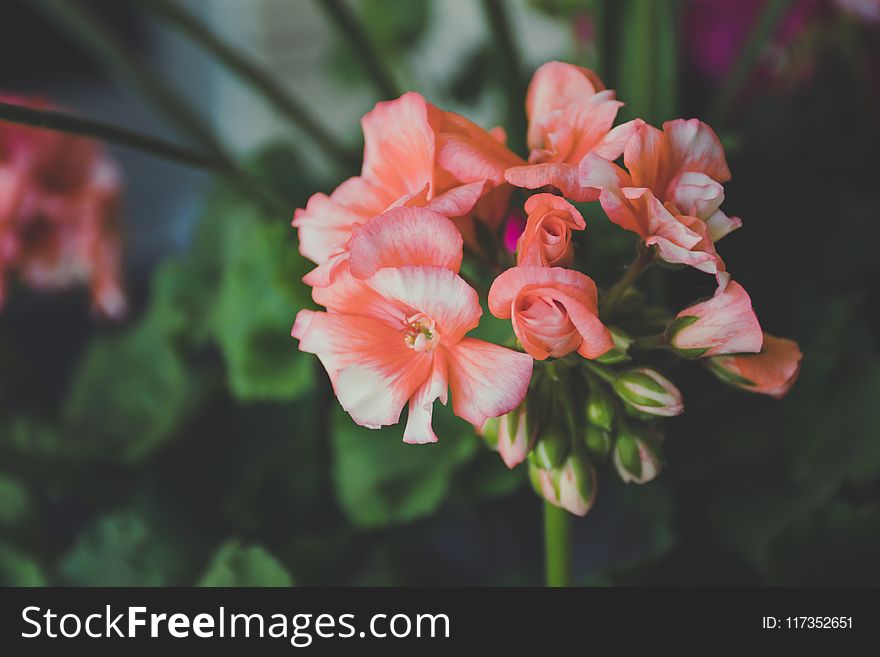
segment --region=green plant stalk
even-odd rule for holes
[[[201,152],[124,128],[82,118],[62,111],[33,108],[4,102],[0,102],[0,120],[77,135],[98,138],[188,166],[220,171],[222,168],[219,162]]]
[[[600,315],[607,319],[610,315],[626,291],[635,281],[651,262],[653,258],[651,251],[644,248],[640,245],[638,254],[619,281],[613,285],[604,299],[600,307]]]
[[[653,335],[640,337],[633,340],[632,347],[643,350],[660,349],[667,349],[669,346],[664,333],[660,333]]]
[[[379,55],[370,37],[365,30],[358,19],[343,0],[318,0],[318,4],[322,7],[326,14],[359,53],[363,63],[372,78],[373,83],[383,99],[391,99],[400,96],[401,92],[390,71]]]
[[[710,114],[716,127],[724,123],[735,101],[745,85],[767,42],[771,39],[791,0],[768,0],[761,14],[758,18],[737,57],[735,64],[720,91]]]
[[[570,533],[568,512],[545,501],[544,508],[545,567],[545,579],[547,587],[565,587],[570,585],[571,574],[570,551]]]
[[[39,109],[0,102],[0,120],[87,137],[97,138],[187,166],[213,171],[229,180],[274,211],[287,213],[290,209],[289,203],[261,184],[255,185],[255,179],[249,175],[242,177],[240,168],[233,167],[207,154],[124,128],[86,119],[62,111]]]
[[[495,45],[499,70],[505,73],[505,91],[508,107],[508,136],[511,141],[511,147],[515,150],[520,150],[525,147],[524,138],[527,125],[524,106],[526,87],[523,81],[521,61],[514,40],[508,13],[502,0],[483,0],[483,5]]]
[[[358,156],[345,147],[292,95],[282,88],[275,78],[267,71],[241,51],[233,47],[210,30],[195,16],[178,3],[171,0],[131,0],[145,8],[185,35],[215,57],[217,61],[263,96],[271,105],[308,136],[340,165],[349,168],[358,166]]]
[[[224,148],[208,127],[209,121],[197,114],[179,94],[151,71],[144,64],[103,22],[88,9],[86,3],[61,0],[34,0],[33,5],[41,10],[45,15],[89,50],[98,64],[103,67],[121,84],[130,84],[138,89],[155,104],[180,131],[214,154],[227,157]]]
[[[616,375],[604,366],[592,361],[584,359],[583,364],[587,371],[595,375],[608,384],[613,385],[616,379]]]

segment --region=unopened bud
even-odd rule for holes
[[[614,401],[604,385],[598,384],[593,386],[589,394],[586,411],[588,423],[609,431],[613,428],[614,416]]]
[[[623,431],[618,435],[615,447],[613,461],[621,479],[625,482],[631,482],[641,484],[653,480],[659,473],[661,469],[661,454],[658,442],[654,438],[629,431]]]
[[[618,327],[608,327],[614,343],[614,347],[610,350],[597,358],[596,361],[603,364],[612,365],[631,360],[631,358],[628,354],[632,341],[628,334]]]
[[[568,432],[561,427],[559,422],[554,422],[549,426],[541,429],[540,435],[530,456],[538,467],[545,469],[550,469],[560,466],[568,455],[570,444]]]
[[[627,403],[635,409],[644,414],[670,417],[681,414],[684,410],[682,396],[680,392],[674,384],[654,370],[646,368],[638,368],[623,373],[618,376],[614,383],[615,392]]]
[[[536,428],[530,420],[527,410],[527,404],[523,403],[519,408],[499,418],[497,434],[497,448],[502,459],[507,467],[511,469],[520,464],[526,457],[534,444],[536,435]]]
[[[547,501],[576,515],[583,516],[590,510],[595,499],[596,489],[596,481],[595,470],[587,458],[580,451],[574,450],[560,467],[552,469],[542,469],[530,463],[530,476],[536,489]]]
[[[585,430],[584,438],[586,446],[591,453],[603,459],[607,456],[611,449],[612,442],[610,433],[604,429],[593,425],[588,425]]]

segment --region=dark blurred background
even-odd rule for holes
[[[11,585],[188,585],[197,583],[339,585],[526,585],[542,583],[541,502],[530,490],[522,467],[510,473],[463,423],[441,413],[442,443],[426,448],[403,446],[398,430],[364,431],[340,411],[312,357],[298,353],[288,331],[297,310],[310,303],[289,222],[293,208],[351,175],[190,42],[138,2],[69,0],[87,6],[138,58],[177,89],[250,170],[279,186],[293,202],[288,216],[275,215],[203,172],[122,148],[109,147],[125,174],[125,272],[133,310],[121,325],[92,318],[85,289],[47,295],[16,287],[0,317],[0,583]],[[805,355],[800,381],[781,402],[722,388],[699,366],[683,363],[673,373],[685,396],[687,412],[666,424],[667,466],[659,479],[645,486],[622,485],[609,467],[601,468],[598,503],[586,518],[574,520],[574,583],[610,585],[879,585],[880,568],[880,312],[878,308],[880,221],[880,5],[864,1],[590,0],[361,0],[347,3],[399,85],[485,125],[521,126],[521,110],[509,100],[540,64],[553,58],[594,67],[627,104],[624,114],[653,120],[696,116],[713,124],[725,144],[734,178],[727,186],[727,212],[743,217],[744,226],[719,246],[729,268],[750,293],[765,331],[797,339]],[[360,118],[380,97],[352,40],[342,34],[320,2],[210,0],[182,3],[215,32],[261,63],[343,143],[357,150]],[[0,27],[0,90],[43,96],[79,114],[184,143],[188,138],[37,2],[5,2]],[[613,281],[631,255],[632,238],[609,224],[597,206],[586,206],[588,250],[597,282]],[[675,309],[711,292],[711,281],[700,273],[651,271],[642,289]],[[768,9],[782,12],[743,73],[737,63]],[[506,57],[499,41],[497,7],[509,23],[517,59]]]

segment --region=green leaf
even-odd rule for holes
[[[127,333],[94,341],[74,377],[68,399],[63,411],[63,424],[71,440],[79,441],[85,451],[104,457],[117,458],[126,463],[138,462],[169,440],[198,403],[204,390],[203,382],[191,366],[184,362],[159,325],[149,318]]]
[[[256,209],[248,205],[240,204],[225,217],[224,262],[212,325],[214,334],[226,363],[229,388],[236,397],[245,401],[268,400],[290,400],[309,390],[312,384],[313,357],[299,352],[290,332],[297,311],[305,307],[312,307],[308,289],[300,280],[310,267],[297,252],[291,229],[285,222],[271,223],[263,221]]]
[[[293,586],[293,579],[281,564],[270,553],[258,546],[242,546],[237,539],[229,539],[218,548],[197,585],[204,587],[287,587]]]
[[[340,408],[335,414],[333,426],[334,480],[339,502],[353,523],[362,527],[376,527],[409,522],[432,513],[440,506],[449,491],[451,476],[473,457],[479,444],[470,425],[452,415],[450,410],[435,402],[434,427],[440,442],[426,445],[409,445],[402,442],[403,422],[395,426],[376,431],[357,426]]]
[[[6,586],[29,587],[41,587],[47,584],[45,576],[40,566],[36,561],[19,550],[3,542],[0,542],[0,585]]]
[[[23,482],[13,475],[0,472],[0,526],[11,526],[17,524],[27,515],[30,505],[29,494]]]
[[[119,512],[101,518],[81,535],[72,549],[60,562],[59,572],[68,583],[78,586],[162,586],[178,583],[186,567],[185,560],[181,558],[180,551],[151,523],[135,512]]]

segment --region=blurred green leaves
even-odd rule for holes
[[[274,557],[259,546],[244,546],[236,539],[229,539],[218,548],[198,583],[201,587],[288,587],[293,585],[293,580],[286,570]]]
[[[433,423],[440,442],[428,445],[406,445],[401,442],[403,425],[373,431],[356,425],[340,408],[334,414],[332,438],[335,457],[334,480],[340,503],[353,523],[361,527],[376,527],[408,522],[434,512],[449,492],[452,475],[470,459],[481,446],[470,425],[452,415],[450,410],[436,403]]]

